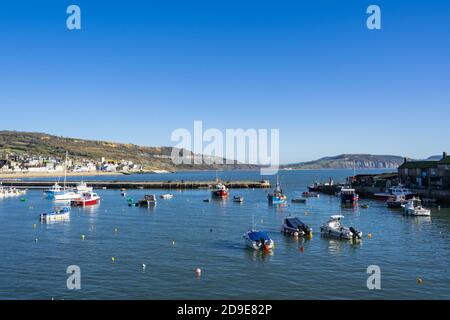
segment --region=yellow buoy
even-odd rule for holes
[[[82,241],[86,240],[85,239],[85,235],[83,234],[81,238],[82,238]]]
[[[33,228],[36,229],[37,227],[36,223],[35,225],[34,223]]]
[[[418,278],[417,282],[418,280],[418,284],[423,284],[423,279],[422,278]]]
[[[114,264],[116,260],[116,259],[117,258],[113,257],[111,259]]]

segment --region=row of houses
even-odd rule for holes
[[[405,158],[405,162],[398,168],[400,182],[411,188],[443,190],[450,190],[450,158],[445,151],[442,157],[440,160],[413,161],[409,161]]]
[[[23,156],[14,156],[8,155],[0,160],[0,173],[62,173],[65,169],[64,160],[47,157]],[[138,171],[142,170],[142,166],[134,164],[132,161],[120,160],[122,161],[108,161],[102,158],[100,162],[95,162],[91,160],[80,160],[74,161],[69,159],[66,164],[67,167],[70,172],[93,172],[97,171],[110,172],[119,172]]]

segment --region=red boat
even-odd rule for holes
[[[71,205],[74,206],[87,206],[96,205],[100,203],[100,199],[102,199],[96,193],[88,192],[87,193],[83,193],[82,196],[78,199],[71,201]]]
[[[219,184],[215,187],[217,188],[213,191],[212,192],[213,197],[218,198],[224,199],[229,197],[229,192],[225,185],[221,184]]]

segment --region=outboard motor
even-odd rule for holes
[[[301,226],[301,230],[307,235],[311,235],[312,231],[312,229],[308,227],[308,226],[304,224],[304,225]]]
[[[353,239],[361,239],[361,232],[352,227],[350,227],[350,230],[353,234]]]

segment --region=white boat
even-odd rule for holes
[[[174,196],[171,194],[163,194],[162,196],[161,194],[161,199],[172,199]]]
[[[383,193],[376,193],[374,194],[375,198],[382,200],[386,200],[392,197],[401,196],[405,198],[412,197],[415,193],[411,190],[402,186],[403,185],[397,185],[399,186],[395,186],[388,189]]]
[[[26,194],[27,191],[22,189],[17,189],[14,187],[8,187],[6,188],[2,186],[0,186],[0,198],[2,198],[18,196]]]
[[[421,200],[418,198],[411,198],[404,206],[404,210],[406,215],[415,216],[431,216],[431,210],[423,207],[422,204]]]
[[[89,187],[84,181],[82,181],[78,183],[76,188],[76,192],[82,194],[82,193],[93,192],[93,187]]]
[[[40,215],[40,218],[41,222],[49,222],[66,220],[70,218],[70,213],[71,211],[69,207],[66,207],[62,208],[55,208],[55,210],[50,213],[45,213]]]
[[[81,194],[78,193],[73,191],[71,191],[67,190],[60,194],[56,194],[53,196],[53,200],[58,201],[69,201],[76,200],[81,198]]]
[[[269,251],[273,249],[275,245],[273,240],[270,238],[267,232],[263,231],[252,230],[245,233],[243,237],[244,237],[245,243],[247,246],[255,250],[262,250]]]
[[[321,231],[322,235],[334,238],[340,239],[353,240],[362,239],[362,232],[359,231],[352,227],[345,227],[341,224],[341,220],[345,217],[341,215],[336,215],[330,217],[329,221],[321,227]]]

